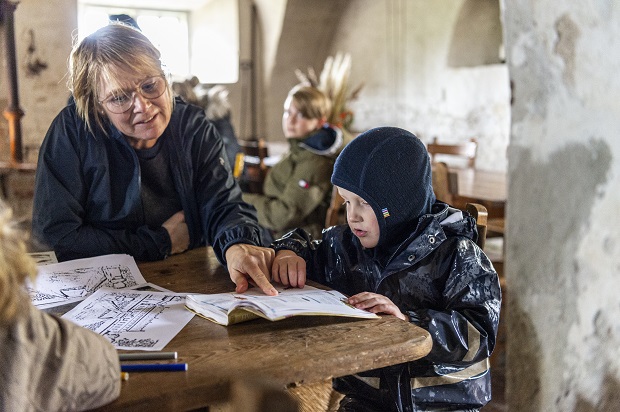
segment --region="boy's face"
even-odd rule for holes
[[[380,233],[379,226],[376,215],[370,205],[363,199],[357,195],[340,187],[336,187],[339,193],[345,201],[347,217],[347,222],[350,228],[360,241],[363,247],[368,248],[373,248],[378,244]]]

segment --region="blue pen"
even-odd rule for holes
[[[121,372],[136,372],[159,371],[187,371],[188,367],[187,363],[171,363],[167,364],[121,364]]]

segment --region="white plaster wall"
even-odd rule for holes
[[[507,166],[506,154],[510,120],[510,93],[507,67],[502,64],[462,68],[450,68],[447,63],[453,32],[463,0],[436,0],[431,3],[422,0],[408,1],[387,1],[359,0],[348,8],[332,45],[333,53],[340,51],[349,52],[352,57],[351,85],[365,84],[360,98],[352,104],[355,114],[354,130],[363,130],[380,125],[390,124],[411,130],[427,143],[436,135],[441,141],[450,142],[465,141],[472,137],[479,139],[478,167],[491,170],[505,170]]]
[[[620,281],[620,221],[618,210],[620,203],[620,106],[617,101],[620,87],[620,10],[616,1],[557,2],[552,0],[532,2],[505,0],[503,6],[506,51],[514,92],[509,163],[508,228],[506,266],[509,293],[508,354],[508,400],[511,411],[620,411]]]

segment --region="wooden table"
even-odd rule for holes
[[[463,205],[468,202],[482,203],[487,209],[489,214],[489,218],[503,218],[507,194],[507,178],[506,173],[502,172],[474,169],[472,168],[451,168],[449,172],[457,174],[458,180],[458,196],[459,200]],[[460,204],[454,206],[461,207]]]
[[[391,316],[368,320],[331,317],[296,317],[274,322],[259,319],[225,327],[196,316],[166,347],[164,351],[178,351],[179,361],[188,363],[188,372],[131,373],[129,380],[122,383],[121,397],[102,411],[129,410],[188,410],[202,407],[225,400],[229,395],[231,381],[252,379],[266,381],[283,389],[302,384],[310,384],[328,379],[417,359],[426,355],[433,345],[430,336],[425,330]],[[234,286],[225,269],[219,265],[210,248],[201,248],[157,262],[139,263],[139,268],[146,280],[176,292],[216,293],[234,291]]]

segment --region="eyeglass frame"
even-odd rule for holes
[[[111,99],[120,96],[113,93],[102,100],[97,102],[101,105],[107,108],[111,113],[118,114],[122,114],[127,112],[134,107],[135,101],[136,93],[139,93],[144,99],[153,100],[158,98],[162,96],[166,91],[168,84],[167,80],[165,76],[160,74],[161,75],[152,76],[145,79],[138,84],[135,88],[131,89],[131,93],[127,95],[126,90],[123,90],[121,94],[128,98],[130,103],[129,107],[126,109],[121,111],[117,111],[110,109],[110,105]],[[161,93],[157,96],[149,97],[145,96],[141,90],[143,85],[151,80],[161,78],[164,82],[164,86]]]

